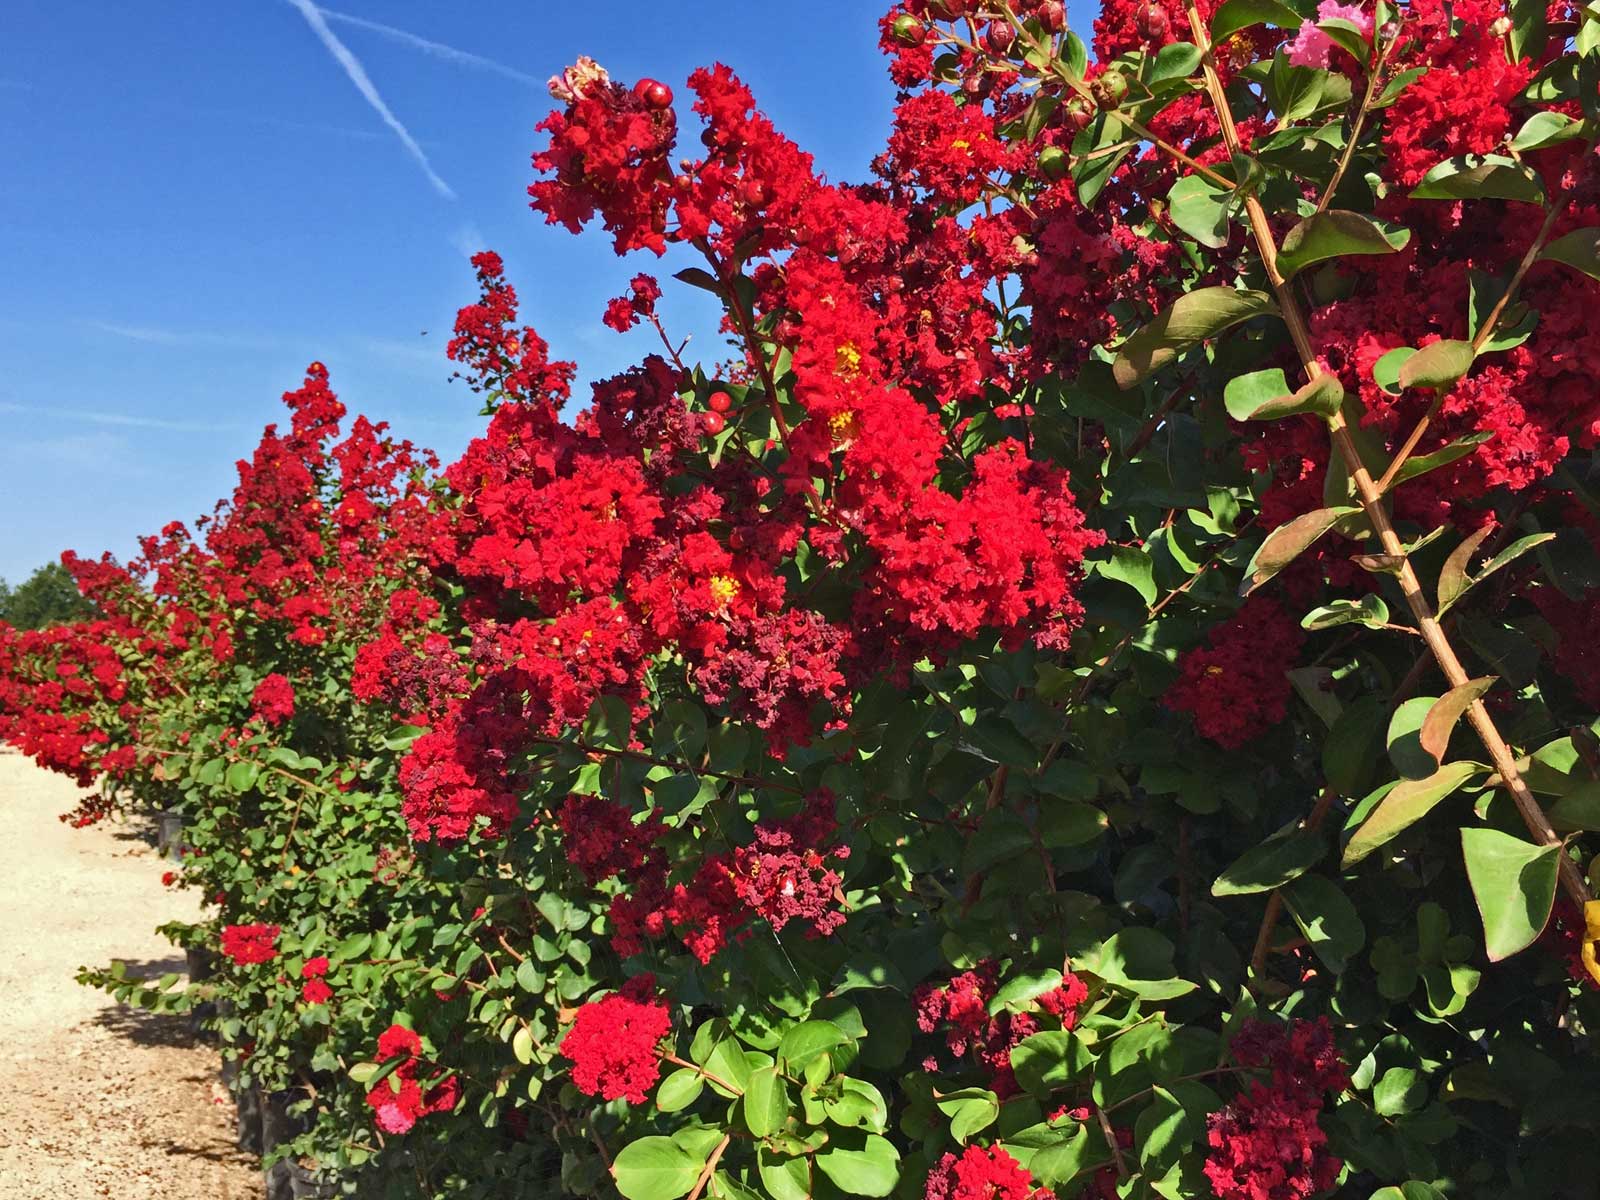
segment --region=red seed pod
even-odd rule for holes
[[[1150,3],[1141,8],[1137,17],[1137,26],[1141,35],[1149,42],[1162,41],[1170,31],[1171,21],[1166,11],[1160,4]]]
[[[716,436],[724,430],[727,421],[720,412],[712,411],[702,414],[701,418],[703,430],[709,436]]]
[[[651,108],[660,111],[670,108],[673,101],[673,92],[668,86],[656,80],[646,78],[637,82],[634,88],[634,95]]]
[[[730,410],[732,403],[732,398],[725,392],[717,391],[710,394],[707,402],[708,406],[713,413],[724,414]]]
[[[1048,33],[1060,33],[1066,26],[1066,13],[1065,6],[1058,0],[1048,0],[1038,9],[1037,18],[1041,27]]]
[[[1015,30],[1007,20],[994,20],[988,25],[984,34],[984,45],[996,56],[1006,56],[1015,42]]]

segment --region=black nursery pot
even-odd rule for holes
[[[296,1200],[331,1200],[341,1194],[341,1190],[337,1182],[320,1177],[317,1173],[291,1161],[284,1164],[287,1168],[292,1197]]]
[[[237,1145],[242,1152],[259,1156],[264,1153],[263,1124],[263,1115],[260,1092],[253,1086],[239,1092],[236,1097],[237,1109]]]
[[[282,1144],[291,1140],[303,1129],[303,1123],[290,1116],[287,1110],[288,1104],[296,1097],[292,1091],[265,1093],[261,1094],[261,1129],[262,1153],[270,1153]],[[265,1170],[265,1188],[266,1200],[294,1200],[293,1162],[280,1160]]]

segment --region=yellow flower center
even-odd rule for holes
[[[835,445],[855,440],[859,433],[859,424],[853,411],[846,410],[834,414],[826,420]]]
[[[852,342],[845,342],[836,350],[836,372],[841,375],[852,375],[858,373],[863,358],[860,351]]]
[[[730,576],[716,575],[709,580],[709,588],[718,606],[724,608],[738,595],[740,588],[738,581]]]

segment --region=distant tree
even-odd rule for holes
[[[59,562],[53,562],[39,568],[25,582],[13,588],[0,579],[0,619],[19,629],[35,629],[94,616],[94,606],[81,595],[71,576]]]

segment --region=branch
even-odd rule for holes
[[[1443,631],[1383,503],[1382,496],[1359,453],[1341,411],[1327,418],[1330,432],[1367,517],[1386,554],[1399,561],[1397,580],[1422,636],[1452,688],[1468,683],[1468,674]],[[1243,198],[1254,240],[1307,379],[1314,381],[1323,376],[1298,299],[1277,267],[1277,245],[1262,204],[1253,193]],[[1518,768],[1516,758],[1480,699],[1466,713],[1536,843],[1543,845],[1562,845]],[[1240,139],[1225,92],[1215,68],[1208,33],[1193,0],[1188,0],[1186,11],[1196,44],[1201,50],[1205,83],[1229,152],[1239,152]],[[1576,863],[1563,851],[1558,858],[1562,887],[1581,909],[1590,900],[1590,892]]]

